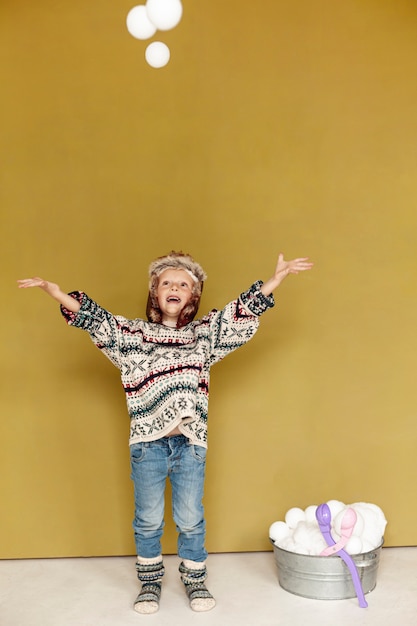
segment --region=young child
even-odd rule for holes
[[[131,422],[130,437],[131,477],[134,485],[135,513],[133,524],[137,556],[136,569],[142,587],[133,607],[140,613],[153,613],[158,611],[164,567],[160,546],[164,523],[164,497],[166,477],[171,481],[173,516],[178,534],[178,554],[181,560],[179,569],[192,610],[207,611],[215,606],[215,601],[205,585],[206,576],[205,521],[202,501],[203,496],[207,442],[207,421],[210,367],[253,337],[259,325],[259,316],[274,305],[273,292],[287,275],[310,269],[313,265],[305,257],[286,262],[280,253],[274,275],[266,282],[258,281],[222,310],[214,310],[195,322],[206,273],[190,255],[172,251],[152,262],[149,269],[149,293],[147,307],[147,321],[112,315],[83,292],[64,293],[57,284],[36,277],[18,281],[20,288],[39,287],[61,304],[62,313],[68,324],[86,330],[97,347],[119,368]]]

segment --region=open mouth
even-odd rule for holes
[[[181,301],[179,297],[173,296],[171,296],[167,298],[167,302],[172,303],[170,302],[176,303],[180,303]]]

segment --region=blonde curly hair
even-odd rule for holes
[[[159,277],[161,273],[168,269],[184,270],[190,275],[193,280],[193,288],[191,298],[187,304],[182,310],[177,322],[177,327],[180,328],[192,321],[197,313],[203,288],[203,284],[207,277],[201,266],[188,254],[181,252],[172,251],[167,255],[159,257],[152,262],[149,267],[149,291],[146,312],[148,321],[155,323],[162,323],[162,313],[158,303],[157,292]]]

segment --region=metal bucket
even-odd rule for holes
[[[284,550],[273,544],[275,559],[278,570],[278,580],[281,587],[291,593],[308,598],[328,600],[354,598],[356,594],[348,567],[339,556],[315,556],[298,554]],[[352,556],[357,568],[363,591],[366,595],[375,588],[382,545],[369,552]]]

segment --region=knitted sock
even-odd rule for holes
[[[162,578],[165,572],[161,555],[153,559],[146,559],[138,556],[136,565],[137,575],[142,584],[142,588],[134,603],[134,609],[138,612],[144,614],[154,613],[158,611],[161,592],[161,588]]]
[[[187,560],[185,560],[179,565],[179,570],[181,574],[181,579],[185,586],[186,592],[189,599],[191,609],[198,612],[207,611],[213,608],[216,603],[214,598],[207,589],[204,583],[207,577],[207,571],[205,563],[199,563]]]

